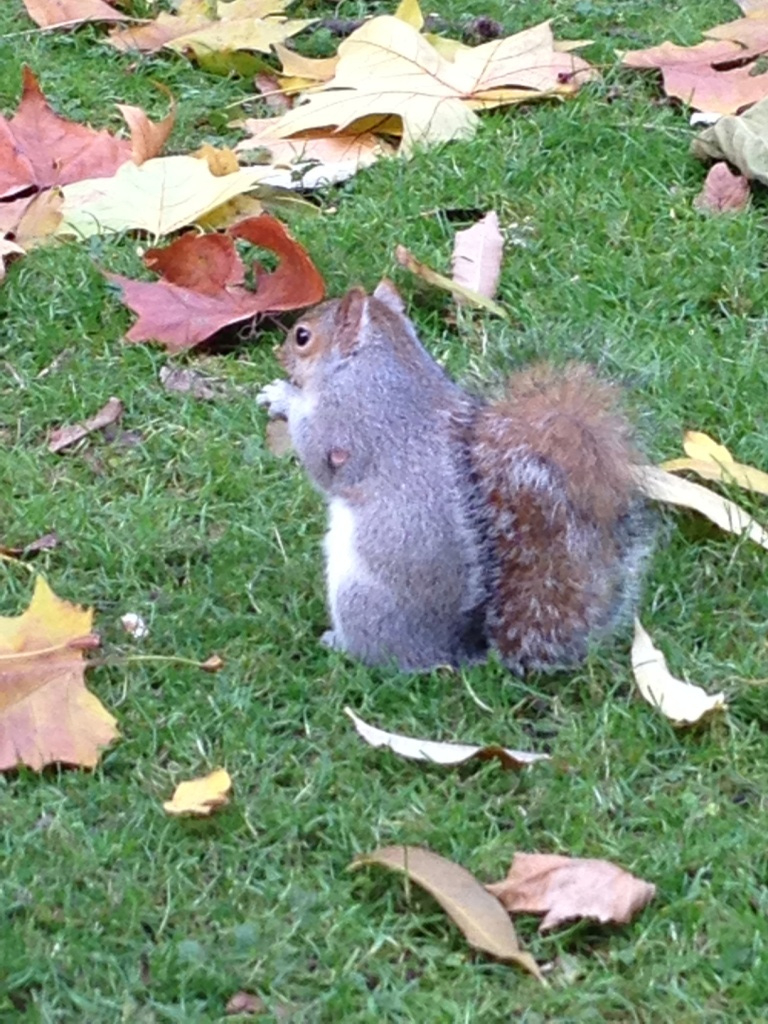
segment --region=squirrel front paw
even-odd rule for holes
[[[296,387],[286,380],[280,379],[265,385],[257,395],[256,400],[258,405],[266,407],[270,418],[287,417],[291,401],[296,397],[297,391]]]

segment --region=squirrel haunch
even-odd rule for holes
[[[273,416],[285,416],[300,461],[329,504],[329,528],[325,543],[328,601],[333,627],[325,641],[367,662],[413,670],[478,661],[493,647],[513,671],[570,667],[584,659],[591,640],[613,629],[630,612],[638,593],[642,566],[651,545],[644,504],[634,484],[633,469],[638,460],[628,423],[618,409],[618,390],[584,365],[536,366],[512,375],[500,400],[481,402],[458,387],[424,349],[393,285],[385,280],[370,297],[360,289],[318,307],[293,327],[279,355],[292,380],[268,384],[259,398]]]

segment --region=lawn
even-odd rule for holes
[[[768,555],[685,514],[665,513],[641,608],[643,621],[677,673],[729,695],[729,715],[691,732],[676,731],[633,693],[627,634],[596,652],[578,674],[515,679],[497,665],[413,677],[363,668],[317,643],[327,624],[322,589],[323,505],[292,461],[275,459],[265,448],[265,416],[253,400],[261,385],[279,374],[273,351],[281,332],[242,336],[229,351],[185,360],[225,383],[227,397],[211,403],[164,391],[157,374],[170,359],[157,347],[122,344],[131,319],[97,269],[138,274],[137,239],[128,237],[39,249],[13,265],[0,289],[0,544],[25,544],[54,529],[62,542],[36,562],[61,597],[93,606],[108,651],[226,659],[218,675],[164,662],[124,662],[90,671],[90,686],[118,717],[122,736],[93,771],[24,771],[1,778],[0,1020],[52,1024],[200,1024],[224,1020],[225,1003],[238,989],[259,993],[269,1009],[261,1019],[327,1024],[503,1022],[726,1022],[763,1020],[768,1002],[768,861],[763,814],[768,802]],[[510,32],[553,16],[558,37],[596,40],[586,54],[605,74],[572,101],[486,114],[476,138],[377,165],[318,198],[320,216],[290,214],[290,226],[324,274],[331,294],[393,275],[428,346],[456,374],[476,382],[537,357],[587,359],[625,383],[644,446],[654,461],[677,455],[684,428],[705,429],[744,461],[766,467],[768,282],[765,197],[741,215],[706,218],[691,207],[706,172],[687,150],[692,134],[685,112],[663,101],[653,79],[617,69],[616,51],[671,39],[696,43],[702,29],[739,14],[730,0],[674,5],[638,0],[444,3],[438,9],[447,20],[488,13]],[[515,849],[609,858],[658,886],[656,899],[630,925],[615,929],[581,923],[542,938],[532,917],[518,922],[520,938],[540,963],[552,964],[549,986],[471,952],[431,898],[382,871],[347,872],[354,855],[390,843],[420,843],[463,864],[485,882],[503,878]],[[0,11],[0,108],[9,115],[19,99],[21,66],[30,64],[60,114],[116,129],[116,102],[137,103],[158,117],[168,102],[152,83],[167,84],[180,104],[171,152],[238,140],[227,124],[251,89],[247,80],[218,78],[173,55],[135,58],[107,48],[97,27],[47,35],[31,30],[20,0],[5,0]],[[447,267],[454,230],[492,208],[509,236],[499,297],[511,311],[510,323],[465,313],[452,324],[449,300],[396,269],[393,252],[399,242],[436,267]],[[493,763],[440,770],[364,747],[341,711],[346,704],[379,726],[417,735],[551,751],[554,759],[516,775]],[[210,821],[170,820],[161,809],[177,781],[225,765],[234,778],[235,799]],[[125,440],[96,436],[68,454],[52,456],[45,445],[51,427],[90,416],[113,394],[123,399]],[[0,562],[0,613],[18,614],[30,598],[29,576]],[[151,632],[141,644],[127,638],[118,621],[125,612],[141,613]],[[334,41],[323,33],[298,38],[304,52],[328,52]],[[738,494],[737,499],[766,523],[767,503]],[[326,16],[332,8],[308,0],[298,13]],[[349,1],[337,13],[356,18],[372,9]]]

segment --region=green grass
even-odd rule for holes
[[[55,529],[62,545],[38,560],[59,595],[94,607],[108,649],[227,659],[220,675],[150,663],[95,669],[90,686],[118,716],[123,736],[94,772],[23,772],[1,778],[0,1016],[4,1022],[221,1022],[228,997],[240,988],[258,992],[272,1009],[288,1006],[306,1024],[396,1022],[726,1022],[763,1020],[768,999],[768,866],[764,824],[768,787],[768,691],[747,681],[766,677],[767,555],[684,514],[667,516],[644,596],[643,619],[675,670],[730,695],[730,716],[694,732],[676,732],[632,693],[627,636],[596,653],[579,674],[519,681],[493,665],[467,671],[465,679],[494,713],[480,711],[460,677],[439,672],[415,678],[367,669],[321,648],[323,506],[294,464],[268,455],[254,394],[278,372],[272,353],[279,331],[244,342],[231,354],[189,359],[229,385],[229,399],[207,404],[162,391],[157,372],[169,360],[158,349],[122,345],[131,315],[117,303],[94,264],[132,274],[141,268],[135,238],[39,250],[13,265],[0,291],[0,544],[22,544]],[[695,43],[702,28],[737,15],[731,3],[556,2],[510,5],[494,0],[465,12],[497,16],[510,32],[554,13],[559,36],[597,40],[589,53],[606,75],[574,101],[485,116],[477,138],[372,168],[325,197],[323,217],[291,217],[291,228],[312,254],[333,292],[393,273],[428,344],[460,377],[496,379],[506,367],[537,357],[587,358],[627,383],[648,452],[655,460],[677,454],[684,427],[708,430],[745,461],[766,464],[768,367],[765,198],[742,216],[705,219],[691,208],[705,171],[687,152],[691,135],[684,113],[661,103],[652,80],[617,70],[614,50],[674,38]],[[540,962],[554,963],[548,990],[517,971],[473,955],[429,897],[374,869],[350,875],[344,868],[358,851],[398,842],[426,844],[490,881],[504,876],[515,849],[610,858],[658,885],[658,897],[632,924],[616,930],[581,924],[541,938],[533,918],[519,921],[520,936]],[[15,110],[23,61],[35,68],[54,107],[69,116],[117,128],[116,102],[139,102],[158,115],[166,102],[151,82],[164,81],[180,100],[173,151],[236,140],[221,112],[249,92],[248,82],[213,77],[173,56],[134,60],[102,46],[97,28],[57,34],[30,33],[20,0],[6,0],[0,11],[0,107]],[[440,269],[448,265],[456,209],[497,209],[510,236],[500,294],[514,314],[509,325],[478,317],[447,325],[448,302],[394,268],[397,242]],[[552,750],[555,760],[516,775],[491,764],[440,771],[365,748],[341,712],[347,703],[376,724],[414,734]],[[168,820],[161,807],[177,780],[225,764],[235,779],[234,803],[209,822]],[[125,401],[123,428],[142,435],[133,447],[92,437],[81,450],[55,457],[45,447],[49,428],[89,415],[113,393]],[[15,615],[30,597],[27,576],[1,568],[0,612]],[[141,646],[127,641],[118,620],[126,610],[142,613],[152,630]],[[766,502],[737,497],[766,521]],[[463,6],[450,0],[439,13],[460,20]],[[346,2],[342,16],[363,14],[364,6]]]

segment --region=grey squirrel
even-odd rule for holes
[[[617,390],[580,363],[557,370],[542,364],[512,375],[500,400],[483,401],[462,390],[424,349],[393,284],[384,279],[370,297],[358,288],[311,311],[292,328],[278,355],[290,378],[266,385],[257,399],[273,417],[285,417],[298,459],[329,505],[329,526],[325,541],[327,597],[333,629],[323,636],[326,643],[370,664],[393,664],[410,671],[478,662],[493,648],[513,672],[573,667],[585,658],[590,640],[611,631],[633,608],[650,539],[644,504],[632,475],[638,460],[628,423],[617,410]]]

